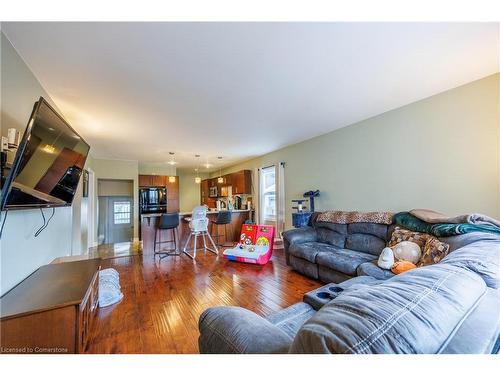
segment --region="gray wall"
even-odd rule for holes
[[[327,134],[299,143],[225,169],[223,174],[243,169],[254,169],[282,161],[286,162],[285,177],[286,227],[291,227],[291,200],[300,197],[303,192],[312,189],[321,189],[321,196],[317,201],[317,208],[321,210],[334,209],[357,210],[383,210],[400,211],[415,208],[428,208],[450,214],[478,212],[500,218],[500,104],[500,73],[485,78],[388,112]]]
[[[3,235],[0,241],[1,277],[0,293],[3,294],[39,267],[50,262],[55,258],[72,254],[73,241],[78,243],[81,239],[79,235],[80,222],[73,223],[73,207],[55,209],[55,215],[47,228],[35,239],[34,232],[42,225],[42,220],[39,210],[10,211],[6,220]],[[1,134],[5,136],[8,128],[15,127],[23,133],[35,102],[41,95],[54,105],[49,96],[3,34],[1,34],[1,55],[0,59],[1,73],[0,77],[1,85]],[[73,206],[80,216],[79,204],[81,199],[78,195]],[[72,227],[75,226],[74,239],[72,233]],[[73,253],[78,253],[80,249],[74,249]],[[52,210],[45,210],[49,215]]]

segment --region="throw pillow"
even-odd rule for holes
[[[424,249],[425,244],[428,239],[433,237],[426,233],[416,232],[405,229],[398,227],[396,227],[393,232],[390,240],[387,246],[392,248],[398,244],[404,241],[408,241],[416,243],[420,248],[420,249]]]
[[[396,275],[410,270],[416,268],[415,264],[412,263],[407,261],[398,261],[397,263],[396,261],[391,269],[391,271]]]
[[[418,267],[430,265],[439,263],[449,252],[449,244],[439,241],[437,238],[433,237],[426,241],[423,252],[422,256],[417,264]]]
[[[422,255],[416,266],[419,267],[438,263],[449,253],[449,244],[440,241],[435,237],[429,234],[420,232],[416,232],[401,228],[402,227],[396,227],[393,232],[390,240],[387,246],[393,249],[397,245],[404,241],[408,241],[416,243],[422,250]]]
[[[388,247],[387,247],[382,250],[377,263],[380,268],[390,270],[393,265],[395,260],[394,259],[394,255],[392,249]]]
[[[393,250],[395,258],[399,261],[408,261],[414,264],[416,264],[420,261],[422,253],[420,246],[414,242],[408,241],[403,241],[393,246]],[[426,243],[430,242],[428,239]]]

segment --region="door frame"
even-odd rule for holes
[[[88,205],[87,226],[88,230],[87,241],[87,249],[93,247],[97,246],[97,231],[95,230],[97,219],[96,212],[97,214],[96,205],[97,207],[96,200],[97,200],[96,193],[96,184],[95,173],[93,169],[87,167],[88,175]]]

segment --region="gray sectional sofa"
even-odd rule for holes
[[[303,301],[264,318],[248,310],[237,307],[215,307],[207,309],[199,318],[199,349],[201,353],[426,353],[499,353],[500,321],[500,236],[487,236],[481,239],[467,236],[459,241],[463,246],[454,249],[439,264],[418,268],[384,280],[369,276],[358,276],[337,284],[326,285],[319,291],[308,292]],[[376,256],[368,251],[358,251],[361,255],[351,254],[348,247],[335,249],[326,246],[326,241],[317,246],[307,245],[301,249],[312,249],[316,262],[320,253],[336,252],[340,254],[350,254],[343,257],[348,265],[334,264],[335,277],[348,277],[366,254]],[[356,250],[367,249],[366,244],[379,242],[364,235],[374,236],[382,239],[384,232],[364,231],[363,236],[356,236],[359,226],[343,232],[346,238],[353,235],[347,244],[356,243]],[[298,249],[288,252],[292,266],[298,258],[303,271],[322,279],[321,262],[314,263],[302,257]],[[306,228],[302,230],[302,239],[309,238],[301,244],[314,243],[326,234]],[[321,293],[329,290],[337,291],[330,300],[318,305],[314,296],[324,297]],[[289,249],[298,244],[293,236],[288,236]],[[341,235],[326,233],[330,239],[343,237]]]
[[[311,225],[306,227],[284,231],[283,236],[286,259],[287,264],[299,272],[312,278],[319,279],[325,282],[340,282],[359,275],[377,276],[379,278],[388,278],[393,276],[392,272],[379,269],[376,265],[377,259],[392,234],[395,225],[364,223],[338,224],[316,221],[317,215],[311,217]]]

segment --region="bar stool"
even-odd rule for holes
[[[227,240],[227,225],[231,223],[232,217],[232,212],[228,210],[224,210],[226,211],[219,211],[217,215],[216,220],[211,220],[212,226],[212,235],[213,233],[213,226],[216,225],[217,230],[217,234],[212,236],[216,238],[216,242],[218,246],[223,246],[224,244]],[[220,225],[224,225],[224,234],[219,234],[219,231],[218,226]],[[224,242],[221,244],[218,239],[223,236],[224,236]]]
[[[178,233],[179,219],[179,213],[167,213],[160,216],[160,222],[158,226],[155,231],[154,251],[154,255],[162,255],[166,256],[171,255],[182,255],[178,250],[177,242],[179,237]],[[161,241],[161,230],[172,230],[173,240]],[[161,250],[161,244],[168,243],[174,242],[174,249]],[[157,244],[159,248],[157,251]],[[159,241],[158,238],[158,233],[159,235]]]
[[[218,255],[218,251],[217,247],[212,238],[208,230],[208,219],[206,216],[207,209],[206,206],[196,206],[193,210],[191,219],[189,225],[191,230],[188,238],[185,244],[183,249],[183,253],[184,253],[194,260],[196,258],[197,242],[197,238],[200,234],[203,239],[204,251],[208,250]],[[191,254],[187,251],[187,247],[193,234],[194,238],[193,254]],[[205,235],[207,235],[213,247],[214,248],[208,248],[206,242]]]

